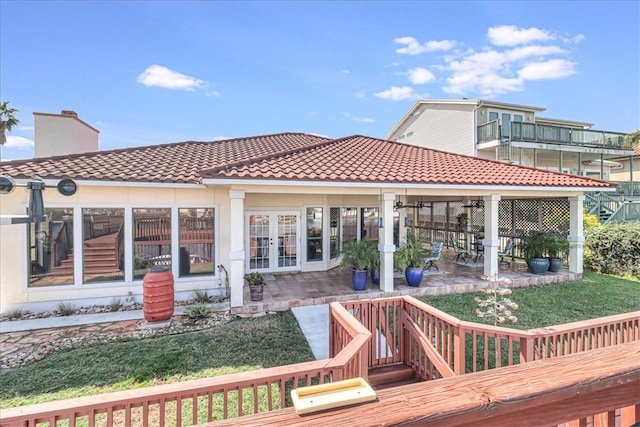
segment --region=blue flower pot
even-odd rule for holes
[[[421,268],[407,268],[405,271],[405,277],[409,286],[416,287],[420,286],[425,271]]]
[[[373,269],[372,269],[370,274],[371,276],[372,283],[375,285],[379,285],[380,283],[380,274],[379,270]]]
[[[368,277],[368,270],[352,270],[352,281],[354,289],[358,291],[366,290]]]

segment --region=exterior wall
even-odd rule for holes
[[[631,169],[631,162],[629,158],[625,159],[619,158],[615,160],[623,166],[621,169],[616,169],[611,171],[611,180],[616,181],[621,181],[623,182],[632,180],[630,175]],[[634,156],[633,163],[633,180],[637,182],[640,176],[640,156]]]
[[[394,141],[447,151],[460,154],[475,155],[475,139],[476,125],[473,112],[475,104],[422,104],[419,108],[419,113],[415,115],[393,135],[389,139]]]
[[[137,302],[141,302],[143,293],[143,280],[133,280],[125,265],[125,280],[115,282],[83,283],[82,270],[83,261],[77,243],[73,252],[77,254],[74,284],[37,287],[29,287],[28,245],[27,224],[3,225],[0,229],[0,313],[16,307],[35,312],[54,309],[59,302],[70,302],[77,306],[108,305],[115,297],[126,298],[130,291]],[[79,183],[77,193],[70,197],[61,196],[54,188],[44,192],[45,208],[75,208],[75,218],[81,218],[81,208],[125,208],[125,224],[131,221],[131,208],[169,208],[210,207],[215,209],[216,223],[214,248],[216,265],[223,265],[230,272],[231,230],[229,226],[230,204],[229,187],[205,188],[168,188],[158,187],[92,186]],[[301,271],[323,271],[337,266],[338,260],[329,260],[327,255],[321,262],[306,262],[306,235],[305,218],[307,207],[320,207],[324,209],[323,237],[329,234],[329,207],[380,207],[379,194],[363,196],[345,195],[278,193],[252,193],[246,191],[245,212],[256,212],[282,210],[298,212],[300,216],[299,254]],[[193,290],[207,290],[211,296],[220,293],[223,278],[216,267],[213,275],[179,277],[178,263],[172,263],[175,285],[176,300],[187,300],[193,297]],[[2,196],[1,215],[24,215],[29,202],[29,194],[25,187],[18,187],[10,194]],[[74,241],[82,242],[82,221],[74,221]],[[178,243],[173,237],[172,252],[177,259]],[[323,253],[329,254],[329,241],[324,237]],[[125,238],[125,247],[132,247],[131,238]],[[125,259],[132,258],[130,250],[126,252]],[[242,224],[246,225],[243,217]]]
[[[78,119],[75,113],[70,112],[67,114],[52,114],[34,113],[35,157],[46,157],[58,155],[64,155],[98,151],[99,147],[99,132],[95,129]]]
[[[15,306],[32,311],[51,310],[61,301],[68,301],[80,306],[109,304],[115,297],[126,297],[130,291],[137,302],[141,302],[143,290],[142,280],[127,279],[127,273],[125,268],[125,281],[82,284],[82,257],[73,257],[76,264],[75,284],[29,287],[27,224],[0,226],[0,313]],[[91,187],[80,183],[76,195],[69,197],[64,197],[52,189],[44,192],[45,207],[91,208],[110,207],[125,208],[125,224],[129,208],[169,208],[210,207],[215,209],[216,223],[220,224],[229,212],[228,189],[198,189],[119,187]],[[193,291],[197,289],[208,290],[211,296],[220,291],[220,273],[216,267],[213,275],[178,277],[179,263],[173,262],[172,267],[174,275],[176,300],[187,300],[193,297]],[[24,187],[19,187],[9,195],[2,195],[1,215],[24,215],[28,203],[29,195]],[[229,227],[218,226],[215,232],[214,254],[216,264],[228,265],[229,249]],[[74,238],[76,242],[82,240],[82,222],[74,221]],[[178,242],[173,237],[172,253],[178,258]],[[131,252],[125,252],[125,259],[131,258]],[[76,244],[74,253],[79,252]]]

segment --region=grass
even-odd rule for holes
[[[313,360],[313,355],[292,313],[285,313],[231,322],[206,331],[148,339],[138,339],[57,353],[18,369],[0,374],[0,408],[11,407],[181,381],[222,375]],[[584,273],[582,282],[515,289],[511,298],[521,306],[515,314],[521,319],[512,327],[528,329],[640,310],[640,281],[627,280],[593,273]],[[420,299],[454,316],[468,321],[483,322],[474,315],[476,305],[473,294],[426,296]]]
[[[206,331],[161,337],[152,339],[138,339],[57,353],[18,369],[0,374],[0,408],[4,408],[78,397],[200,378],[210,377],[313,360],[313,354],[292,313],[285,312],[263,317],[233,321]]]
[[[611,276],[592,273],[583,273],[583,281],[541,286],[513,289],[513,294],[509,297],[519,305],[519,309],[513,313],[518,317],[518,322],[514,324],[506,322],[500,326],[522,329],[531,329],[635,311],[640,311],[640,281],[627,280]],[[429,296],[419,297],[422,301],[460,319],[480,323],[493,324],[493,320],[481,320],[474,314],[478,304],[474,301],[474,296],[487,296],[483,292],[482,293],[464,294]]]

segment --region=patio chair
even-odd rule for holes
[[[504,263],[506,263],[509,267],[511,263],[503,258],[511,256],[511,253],[513,249],[513,240],[509,239],[505,247],[502,251],[498,251],[497,253],[500,257],[499,264]]]
[[[462,257],[463,262],[466,264],[472,255],[470,250],[465,249],[458,246],[456,241],[453,236],[450,236],[450,241],[456,255],[456,260],[454,261],[458,262]]]
[[[424,266],[423,270],[427,271],[434,267],[439,272],[439,268],[434,262],[440,260],[442,252],[443,246],[443,242],[434,241],[431,245],[430,253],[423,261],[425,266]]]

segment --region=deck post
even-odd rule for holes
[[[497,252],[500,244],[498,224],[498,207],[501,196],[498,194],[491,194],[493,195],[483,197],[485,214],[485,237],[483,241],[484,249],[484,274],[490,278],[498,273],[498,257]]]

